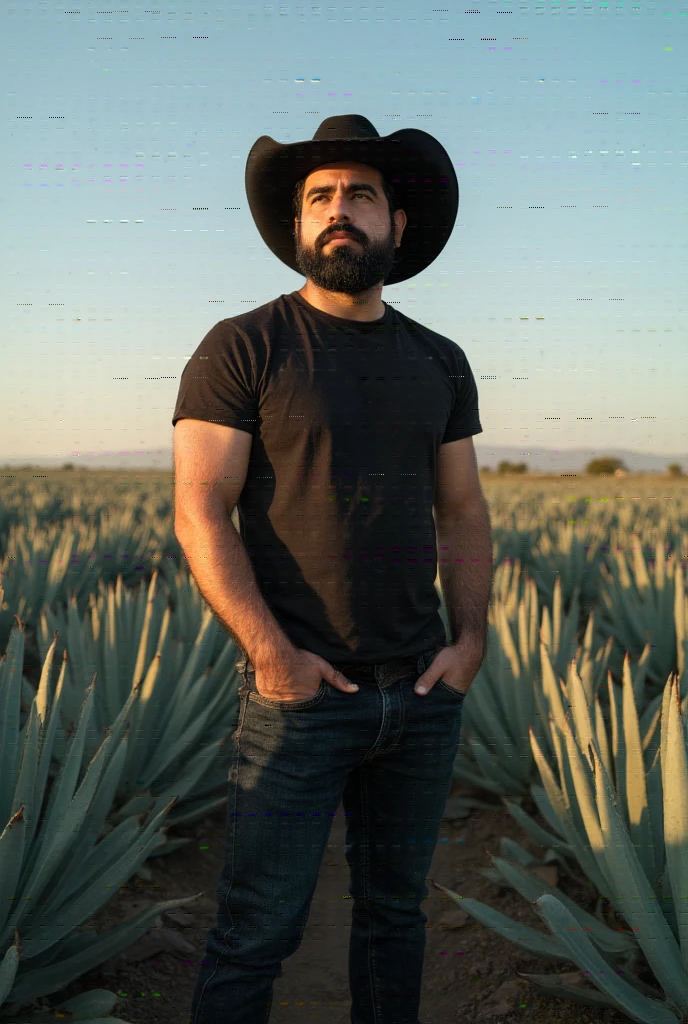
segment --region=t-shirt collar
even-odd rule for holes
[[[330,324],[351,330],[369,331],[387,323],[391,313],[391,307],[385,303],[385,311],[382,317],[373,321],[362,321],[336,316],[325,312],[312,305],[301,295],[299,291],[295,289],[287,298],[291,299],[317,317],[323,318]]]

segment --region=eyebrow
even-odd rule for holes
[[[367,191],[377,198],[378,194],[377,190],[371,185],[365,182],[358,182],[350,185],[347,189],[348,192],[363,191]],[[306,196],[306,200],[317,194],[328,194],[335,191],[335,186],[331,185],[313,186],[308,192]]]

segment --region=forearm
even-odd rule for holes
[[[436,521],[436,527],[440,583],[447,610],[451,631],[451,643],[455,644],[463,634],[471,635],[487,645],[487,617],[491,592],[493,562],[491,528],[489,513],[486,502],[478,502],[459,515],[438,517]]]
[[[175,531],[200,591],[214,612],[255,666],[267,666],[276,663],[293,651],[294,647],[279,626],[260,593],[249,557],[229,515],[218,510],[217,515],[175,524]]]

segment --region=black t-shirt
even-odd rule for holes
[[[209,331],[184,368],[172,423],[188,417],[235,427],[253,434],[248,474],[238,504],[240,534],[266,604],[291,642],[332,662],[374,664],[409,655],[448,640],[438,611],[436,534],[432,512],[439,445],[482,432],[475,379],[461,347],[386,304],[383,318],[362,323],[318,311],[295,290],[248,312],[220,321]]]

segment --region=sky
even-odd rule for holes
[[[688,144],[686,35],[688,10],[678,4],[625,0],[482,0],[474,6],[434,10],[415,1],[380,4],[190,4],[103,10],[101,4],[80,0],[70,9],[38,4],[5,7],[4,157],[0,171],[6,269],[0,280],[0,306],[5,324],[0,393],[0,460],[102,455],[104,465],[117,454],[172,448],[172,417],[183,367],[214,324],[302,287],[304,278],[281,263],[261,240],[248,206],[243,182],[248,152],[261,134],[283,143],[310,140],[324,118],[341,113],[363,113],[383,136],[403,128],[420,128],[437,138],[449,153],[459,181],[460,203],[453,234],[439,257],[417,277],[384,289],[382,300],[462,346],[477,381],[482,427],[475,447],[631,449],[667,454],[688,452],[688,245],[686,232]]]

